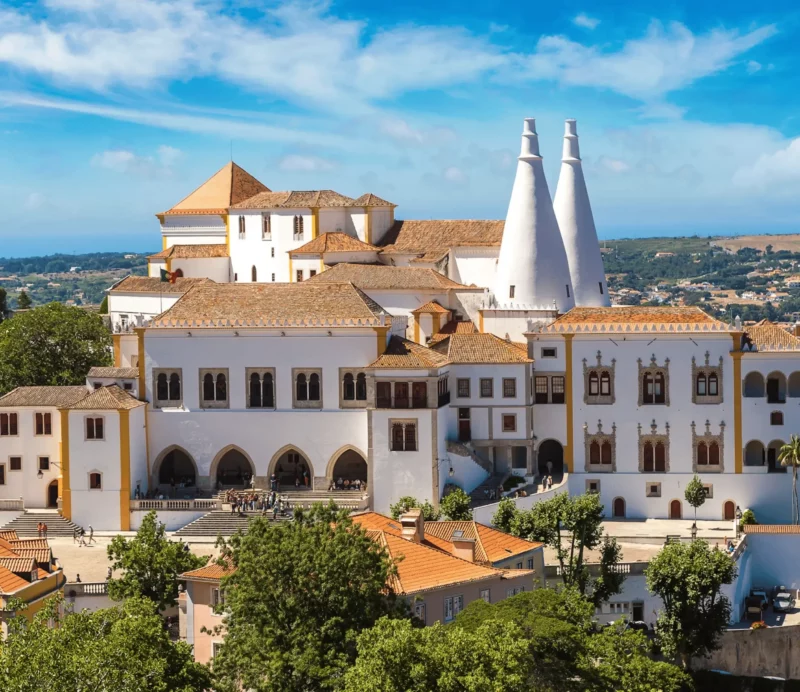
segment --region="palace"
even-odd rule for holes
[[[609,517],[680,518],[687,512],[682,490],[696,472],[707,486],[708,501],[698,510],[698,519],[733,519],[737,507],[753,509],[760,522],[781,522],[790,519],[790,490],[776,453],[800,422],[800,338],[773,324],[726,324],[695,308],[611,307],[573,120],[567,120],[561,171],[554,199],[547,187],[534,119],[526,119],[506,220],[397,221],[395,205],[369,192],[355,199],[331,190],[274,192],[232,162],[171,209],[159,214],[163,250],[149,258],[149,277],[127,276],[108,290],[115,367],[92,369],[80,387],[22,387],[0,398],[0,497],[26,508],[57,507],[73,522],[106,530],[136,529],[144,509],[157,505],[169,527],[179,528],[206,512],[220,488],[250,485],[268,489],[272,478],[297,497],[343,496],[337,486],[353,483],[350,506],[384,513],[403,495],[437,503],[451,483],[483,499],[510,476],[521,476],[531,489],[525,506],[558,492],[599,492]],[[156,495],[184,501],[161,506],[143,501]],[[553,489],[539,485],[545,475],[553,475]]]

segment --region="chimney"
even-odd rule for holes
[[[454,556],[472,563],[475,561],[475,539],[471,538],[466,538],[462,536],[456,536],[455,534],[460,532],[454,532],[451,541],[453,545],[453,554]]]
[[[424,519],[422,515],[422,510],[418,508],[412,508],[400,516],[400,520],[402,532],[402,537],[418,544],[422,542],[424,538]]]

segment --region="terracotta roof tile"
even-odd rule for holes
[[[230,205],[232,209],[296,208],[315,208],[350,207],[355,206],[355,200],[332,190],[315,190],[311,191],[280,191],[274,192],[270,191],[262,192],[238,203]]]
[[[471,321],[459,320],[449,320],[437,333],[431,337],[431,344],[435,343],[443,339],[452,334],[473,334],[478,333],[478,329]]]
[[[33,557],[17,557],[0,557],[0,567],[3,567],[17,574],[30,574],[37,566]]]
[[[19,576],[10,570],[0,565],[0,593],[7,595],[12,594],[29,585],[29,582]]]
[[[371,193],[366,193],[355,199],[352,206],[365,207],[395,207],[398,206],[381,198]]]
[[[214,559],[206,565],[200,568],[186,572],[180,575],[180,578],[185,579],[214,580],[219,580],[233,573],[235,570],[228,565],[218,565]]]
[[[21,558],[31,558],[41,567],[42,564],[47,565],[51,562],[52,556],[52,552],[50,548],[21,548],[16,551],[17,556]]]
[[[495,562],[542,547],[542,543],[525,540],[481,524],[475,523],[476,528],[483,548],[490,562]]]
[[[0,539],[5,541],[18,540],[18,536],[15,530],[0,530]]]
[[[426,369],[439,367],[448,364],[447,358],[437,352],[409,340],[396,336],[392,336],[387,346],[386,351],[368,366],[369,368]]]
[[[205,278],[178,278],[174,283],[170,282],[161,281],[159,277],[129,276],[123,279],[109,289],[110,293],[120,293],[179,294],[183,294],[193,287],[199,285],[210,283],[214,283],[211,279]]]
[[[210,214],[226,214],[228,208],[259,193],[270,192],[268,188],[238,165],[231,161],[222,168],[193,192],[165,213],[169,215]]]
[[[371,326],[383,324],[386,313],[380,306],[350,283],[320,283],[309,280],[300,283],[250,284],[207,284],[197,286],[188,292],[172,307],[154,319],[152,327],[164,327],[311,326]]]
[[[225,258],[229,257],[229,253],[227,245],[223,243],[216,244],[178,245],[173,245],[168,248],[148,257],[148,259],[194,259]]]
[[[72,405],[90,393],[84,385],[79,386],[51,386],[19,387],[0,398],[0,407],[35,406],[64,408]]]
[[[448,361],[452,363],[494,363],[498,364],[511,363],[528,363],[533,362],[520,349],[516,344],[504,340],[492,334],[484,333],[465,334],[455,333],[437,341],[430,348],[446,356]]]
[[[657,331],[661,332],[680,331],[729,331],[729,327],[722,322],[712,317],[697,307],[655,307],[622,306],[618,307],[579,307],[571,309],[541,331],[551,333],[568,332],[641,331]]]
[[[752,525],[746,525],[743,527],[744,533],[749,534],[800,534],[800,525],[777,525],[756,524]]]
[[[800,340],[787,330],[765,319],[753,325],[746,328],[746,332],[752,341],[758,351],[800,350]]]
[[[467,220],[397,220],[382,239],[383,252],[390,253],[417,254],[430,254],[431,258],[440,256],[451,247],[470,246],[500,246],[505,221]]]
[[[83,399],[68,407],[73,410],[130,410],[146,404],[138,400],[115,384],[96,389]]]
[[[378,248],[362,241],[348,234],[341,232],[328,232],[320,235],[316,238],[302,246],[289,252],[290,256],[296,256],[308,254],[314,254],[318,255],[327,252],[377,252]]]
[[[139,373],[138,368],[128,367],[91,367],[87,376],[87,377],[94,378],[104,378],[127,379],[137,378]]]
[[[15,550],[22,549],[49,548],[48,539],[40,538],[23,538],[21,539],[9,541],[10,546]]]
[[[412,314],[445,314],[451,312],[451,311],[443,307],[436,301],[429,301],[412,311]]]
[[[307,280],[316,283],[349,281],[364,290],[387,290],[410,289],[440,291],[453,289],[468,290],[483,290],[473,286],[467,286],[458,283],[431,268],[398,267],[384,264],[369,264],[341,263]]]

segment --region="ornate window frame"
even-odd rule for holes
[[[602,421],[598,420],[596,432],[590,434],[588,423],[584,423],[585,465],[585,471],[588,473],[612,473],[616,471],[616,424],[612,423],[611,433],[604,432]],[[609,442],[611,449],[611,464],[594,464],[590,463],[590,447],[593,442],[597,442],[601,447],[604,442]]]
[[[704,405],[707,404],[719,404],[723,403],[723,376],[722,378],[723,357],[719,356],[719,364],[715,366],[710,364],[710,354],[707,350],[704,355],[704,365],[697,365],[695,357],[692,357],[691,376],[691,381],[692,403]],[[716,395],[697,395],[697,378],[701,373],[707,377],[712,374],[716,375],[718,383],[718,390]]]
[[[662,485],[660,481],[647,481],[645,489],[646,497],[651,498],[661,498],[661,485]]]
[[[612,358],[610,365],[603,365],[602,360],[602,352],[598,350],[596,356],[597,361],[595,365],[588,365],[585,357],[583,361],[584,389],[584,403],[588,405],[593,405],[598,404],[602,405],[615,403],[615,369],[616,359]],[[599,386],[599,379],[604,372],[608,373],[610,380],[610,394],[606,395],[600,393],[591,396],[589,388],[589,378],[592,373],[598,374],[598,388]]]
[[[699,436],[696,431],[696,425],[693,420],[691,424],[692,434],[692,468],[694,473],[720,473],[724,472],[724,434],[726,425],[724,422],[720,422],[718,434],[712,434],[710,422],[706,419],[705,424],[705,432]],[[719,464],[710,464],[698,465],[698,443],[705,442],[707,449],[711,442],[717,443],[719,450]]]
[[[230,377],[228,368],[200,368],[198,381],[199,405],[201,409],[225,409],[229,408],[230,402]],[[204,379],[207,374],[213,376],[213,382],[215,399],[204,399]],[[225,388],[225,399],[217,399],[217,382],[220,375],[224,376]]]
[[[658,365],[655,354],[652,354],[649,365],[644,365],[641,358],[637,358],[638,368],[638,406],[668,406],[670,405],[669,358],[665,359],[663,365]],[[662,403],[649,403],[645,404],[643,400],[643,388],[644,378],[647,373],[654,376],[658,374],[662,374],[664,378],[664,389],[665,401]]]
[[[163,367],[152,369],[152,396],[154,408],[182,408],[184,399],[184,382],[182,372],[182,368]],[[176,399],[162,399],[158,398],[158,379],[161,374],[166,375],[167,391],[169,396],[170,379],[173,374],[177,374],[180,397]]]
[[[276,369],[273,367],[245,367],[246,409],[256,411],[271,411],[277,409],[277,400]],[[251,406],[251,375],[257,374],[263,387],[264,376],[268,374],[272,376],[272,392],[273,406]],[[262,403],[264,397],[262,391]]]
[[[650,432],[643,434],[641,422],[637,425],[638,433],[638,469],[640,473],[669,473],[670,469],[670,427],[669,422],[665,423],[665,433],[658,433],[658,427],[654,418],[650,426]],[[655,471],[655,458],[654,460],[654,471],[645,471],[644,466],[644,447],[646,442],[652,443],[655,452],[655,445],[660,442],[665,446],[665,469],[663,472],[659,471]]]
[[[339,408],[367,408],[370,402],[374,400],[374,376],[367,373],[365,368],[339,368]],[[354,399],[345,399],[344,384],[344,379],[346,375],[351,375],[353,379],[353,385]],[[363,375],[364,381],[364,398],[358,398],[359,390],[358,377]]]
[[[323,409],[323,377],[322,368],[315,368],[292,368],[292,404],[294,409]],[[298,378],[301,374],[306,376],[306,388],[310,387],[310,377],[315,374],[319,377],[319,399],[314,400],[307,398],[304,400],[299,400],[297,395],[298,391],[297,388]]]

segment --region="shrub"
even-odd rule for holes
[[[411,508],[421,508],[424,521],[437,521],[440,517],[440,512],[434,508],[432,504],[426,500],[421,503],[415,498],[410,496],[404,496],[399,499],[397,503],[390,505],[390,513],[393,519],[397,519]]]
[[[757,524],[754,512],[750,509],[748,509],[743,512],[742,517],[740,523],[740,528],[746,525],[752,525]]]
[[[517,486],[525,483],[525,479],[519,476],[512,475],[507,478],[503,483],[503,489],[506,491],[510,490]]]

